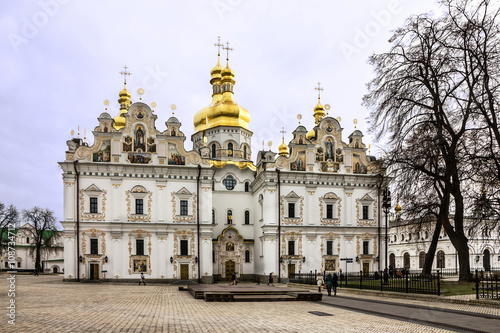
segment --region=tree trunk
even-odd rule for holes
[[[424,266],[422,270],[422,274],[431,274],[432,270],[433,260],[434,262],[435,253],[439,239],[439,236],[442,228],[441,215],[441,214],[437,217],[437,221],[436,223],[434,232],[431,243],[429,247],[428,251],[426,254]]]
[[[40,247],[37,246],[36,248],[35,259],[35,270],[38,272],[42,272],[41,261],[41,252]]]

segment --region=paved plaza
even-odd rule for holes
[[[397,330],[397,332],[450,332],[442,329],[334,308],[317,302],[264,302],[211,303],[195,299],[187,292],[178,290],[178,286],[151,284],[144,286],[119,283],[62,283],[62,276],[46,275],[36,277],[29,275],[17,275],[15,287],[16,326],[9,325],[6,316],[10,298],[8,296],[9,285],[6,274],[2,274],[0,285],[0,303],[4,313],[0,326],[0,332],[313,332],[387,332]],[[333,316],[316,316],[308,311],[318,311],[332,314]]]

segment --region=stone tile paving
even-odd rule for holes
[[[16,282],[16,326],[9,325],[5,315],[9,299],[7,295],[8,285],[5,274],[0,274],[0,307],[4,313],[0,318],[0,332],[303,332],[308,331],[325,332],[329,331],[344,332],[386,332],[395,328],[401,333],[410,332],[450,332],[446,330],[328,307],[316,302],[266,302],[208,303],[202,300],[195,300],[187,292],[179,291],[177,286],[155,285],[138,286],[134,284],[90,283],[63,283],[60,276],[35,276],[17,275]],[[307,311],[319,311],[334,314],[329,317],[318,317]]]

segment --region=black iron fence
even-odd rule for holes
[[[441,276],[439,270],[435,273],[426,275],[419,273],[412,273],[405,271],[400,274],[389,276],[389,274],[385,274],[382,272],[350,272],[339,275],[338,283],[340,288],[348,288],[389,291],[405,293],[432,294],[440,296],[440,280]],[[290,278],[290,282],[295,283],[312,284],[316,284],[317,272],[291,274]]]
[[[500,299],[500,273],[496,272],[486,271],[487,272],[475,270],[475,274],[474,275],[475,281],[476,299],[484,298],[487,299]]]

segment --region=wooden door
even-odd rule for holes
[[[92,280],[99,280],[99,264],[90,264],[90,270],[89,279]]]
[[[364,275],[368,275],[369,273],[369,263],[363,263],[363,273]]]
[[[491,270],[490,259],[490,251],[487,249],[485,249],[483,253],[483,266],[485,271],[489,271]]]
[[[227,260],[225,264],[225,276],[227,280],[231,280],[232,275],[235,271],[235,262],[231,260]]]
[[[295,264],[288,264],[288,278],[289,278],[293,277],[291,276],[294,272],[295,274]]]
[[[181,264],[180,267],[181,280],[189,280],[189,265],[187,264]]]

